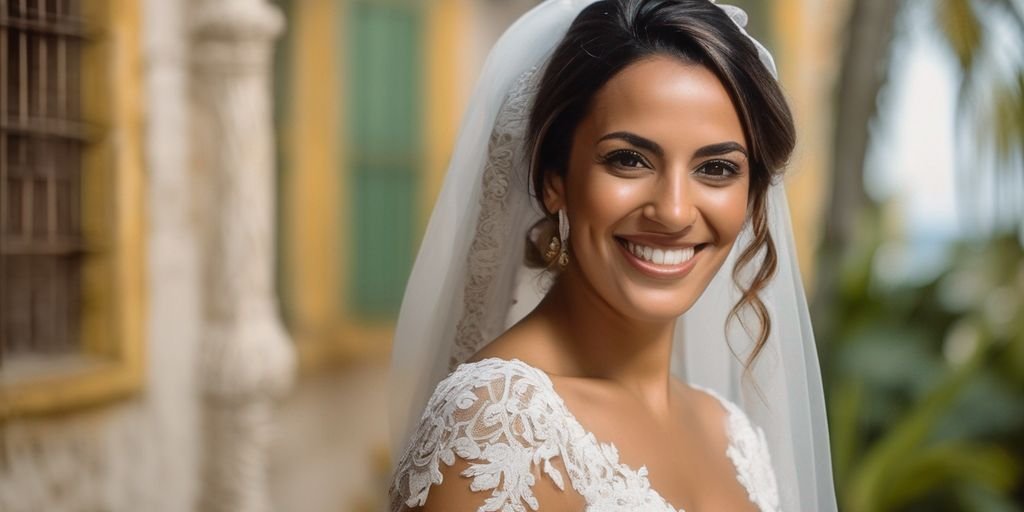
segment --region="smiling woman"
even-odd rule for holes
[[[407,289],[396,334],[393,370],[397,459],[391,494],[392,510],[814,510],[835,511],[820,382],[807,311],[791,246],[791,228],[778,177],[794,145],[794,127],[767,52],[743,32],[744,13],[703,0],[549,0],[525,16],[499,42],[488,61]],[[516,286],[530,280],[522,258],[525,232],[543,259],[549,288]],[[532,306],[521,319],[510,311],[525,304]],[[453,296],[452,306],[432,299]]]
[[[618,314],[635,320],[661,322],[675,318],[689,309],[723,264],[746,219],[750,180],[744,131],[727,91],[709,69],[670,57],[658,56],[636,62],[614,76],[594,97],[592,107],[576,129],[565,176],[556,171],[538,172],[544,176],[543,199],[546,211],[566,210],[573,234],[569,240],[576,265],[569,265],[558,286],[572,287],[585,280]]]

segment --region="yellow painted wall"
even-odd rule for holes
[[[824,202],[830,169],[829,157],[831,149],[832,103],[831,92],[840,56],[837,40],[847,0],[775,0],[775,27],[776,41],[775,56],[781,71],[781,79],[796,121],[798,142],[788,173],[787,188],[797,250],[806,291],[814,289],[816,252],[823,227]]]

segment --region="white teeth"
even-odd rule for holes
[[[657,265],[678,265],[690,260],[695,255],[695,248],[691,247],[682,249],[664,249],[636,244],[628,240],[626,243],[629,251],[639,258]]]

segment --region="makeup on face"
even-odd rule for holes
[[[575,132],[567,177],[554,178],[544,197],[549,210],[566,207],[571,228],[570,243],[574,269],[594,293],[627,315],[646,318],[675,318],[689,308],[703,292],[725,260],[746,220],[749,179],[746,139],[731,98],[716,76],[704,67],[668,57],[655,57],[634,63],[615,76],[595,95],[592,105]]]

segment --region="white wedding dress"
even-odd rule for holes
[[[637,511],[677,511],[649,483],[645,465],[636,470],[620,462],[615,445],[599,441],[579,423],[556,392],[546,373],[521,361],[492,358],[460,365],[435,388],[418,426],[396,468],[390,490],[392,512],[425,504],[432,485],[442,483],[441,464],[453,465],[457,456],[470,465],[461,475],[471,478],[470,489],[481,494],[479,511],[525,512],[539,508],[531,487],[536,483],[534,469],[565,491],[567,483],[586,500],[586,512]],[[725,431],[728,439],[727,456],[735,467],[737,481],[746,489],[750,500],[763,512],[780,510],[778,490],[763,431],[753,425],[738,406],[705,388],[698,388],[716,398],[726,411]],[[552,460],[557,458],[567,474],[563,474]]]
[[[537,93],[538,74],[573,22],[595,0],[545,0],[513,24],[490,52],[466,110],[445,178],[406,288],[393,340],[390,386],[394,475],[391,491],[392,511],[425,503],[432,486],[441,483],[443,470],[457,461],[466,468],[459,482],[479,495],[478,510],[535,511],[541,484],[581,495],[588,511],[670,511],[675,509],[649,484],[646,467],[632,468],[620,462],[617,449],[584,429],[565,405],[546,374],[519,361],[487,360],[465,364],[466,360],[532,310],[545,295],[541,287],[518,287],[521,276],[531,276],[523,261],[528,229],[543,216],[530,194],[529,159],[526,137],[530,106]],[[777,273],[760,293],[769,310],[773,328],[756,365],[743,365],[758,339],[728,315],[741,296],[733,278],[740,250],[733,251],[695,305],[676,322],[671,363],[672,376],[719,399],[725,409],[723,430],[728,437],[727,453],[738,481],[761,511],[836,512],[826,417],[814,336],[798,267],[785,190],[780,179],[768,187],[768,227],[777,244]],[[747,15],[736,7],[719,5],[742,31]],[[771,54],[751,37],[765,68],[777,77]],[[739,249],[752,241],[752,229],[745,229],[735,243]]]

